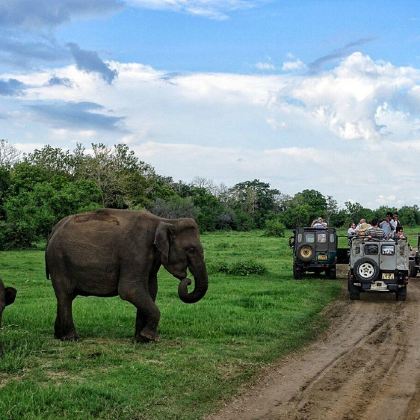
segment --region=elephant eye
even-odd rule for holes
[[[187,252],[191,253],[195,253],[196,252],[196,248],[194,247],[189,247],[187,250]]]

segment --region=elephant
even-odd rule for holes
[[[160,317],[160,312],[155,302],[158,289],[157,274],[161,264],[170,273],[179,280],[178,293],[180,299],[186,303],[195,303],[205,296],[208,286],[208,277],[197,223],[191,218],[167,219],[158,217],[146,211],[110,209],[101,209],[94,211],[68,216],[58,222],[53,228],[49,236],[45,254],[47,278],[51,278],[57,301],[57,313],[54,329],[54,337],[63,340],[77,340],[78,336],[73,322],[72,309],[72,302],[76,296],[95,296],[106,297],[117,296],[133,304],[137,310],[135,326],[135,338],[139,343],[159,340],[157,329]],[[194,278],[194,287],[192,291],[187,290],[192,281],[186,277],[188,268]]]
[[[15,288],[11,287],[5,287],[3,282],[0,278],[0,326],[1,328],[2,316],[5,307],[11,304],[15,301],[15,299],[17,292]]]

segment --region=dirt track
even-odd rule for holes
[[[267,370],[256,385],[244,391],[242,395],[211,418],[216,419],[382,419],[420,419],[420,278],[410,280],[406,302],[396,302],[393,294],[364,294],[361,301],[349,302],[346,295],[329,310],[332,321],[331,328],[318,340],[303,351],[281,360],[279,364]]]

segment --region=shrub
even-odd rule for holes
[[[280,220],[276,219],[271,219],[266,221],[265,226],[265,233],[267,236],[284,237],[285,235],[285,231],[286,227],[285,226]]]
[[[225,274],[241,276],[246,276],[254,274],[259,275],[263,274],[267,271],[266,267],[262,264],[252,260],[247,260],[245,261],[239,261],[229,264],[225,262],[221,262],[215,266],[212,267],[212,271],[220,272]]]

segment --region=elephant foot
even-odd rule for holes
[[[137,342],[147,343],[150,342],[155,342],[159,341],[159,337],[157,333],[149,330],[144,329],[139,333],[141,334],[136,334],[136,336],[135,338]]]
[[[78,334],[75,332],[70,332],[70,333],[63,335],[58,336],[57,334],[54,335],[56,339],[60,339],[62,341],[77,341],[79,338]]]

